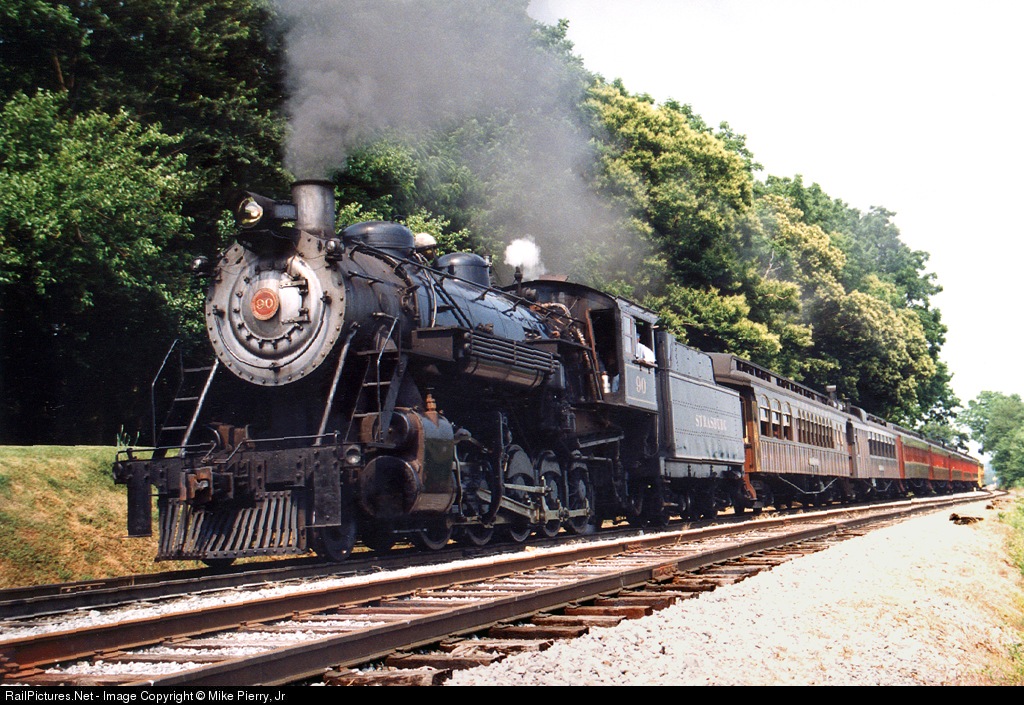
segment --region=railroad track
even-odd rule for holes
[[[98,609],[128,602],[163,599],[175,596],[227,589],[246,589],[252,586],[310,580],[325,577],[342,577],[433,564],[439,562],[520,552],[528,549],[521,544],[496,542],[482,548],[453,544],[441,551],[422,551],[410,546],[406,548],[399,546],[382,553],[364,548],[358,549],[349,560],[341,563],[326,563],[316,557],[269,560],[216,568],[169,571],[55,584],[0,588],[0,620],[36,617],[49,614],[60,615],[76,610]],[[601,531],[600,536],[582,540],[608,540],[645,535],[650,530],[624,526],[608,526]],[[678,522],[679,527],[698,527],[749,520],[752,514],[740,516],[724,515],[702,522]],[[535,540],[527,548],[558,546],[564,540]],[[776,517],[809,511],[802,508],[775,512]]]
[[[312,680],[333,683],[432,681],[442,677],[446,669],[493,660],[516,649],[541,648],[549,639],[570,637],[598,624],[641,614],[721,580],[765,568],[798,552],[820,549],[822,540],[838,538],[874,523],[901,519],[915,512],[934,511],[952,503],[983,500],[987,495],[975,493],[957,497],[894,503],[879,507],[834,510],[758,521],[530,551],[409,571],[396,571],[313,582],[303,589],[146,616],[120,616],[105,624],[66,628],[35,635],[0,634],[0,660],[5,684],[52,685],[177,685],[200,686],[278,685]],[[440,649],[429,656],[412,652],[434,644]],[[355,670],[375,661],[380,667]]]
[[[274,583],[294,582],[329,577],[345,577],[398,569],[423,566],[450,561],[520,552],[529,549],[522,544],[494,542],[485,547],[471,547],[455,544],[438,551],[424,551],[411,546],[397,546],[381,553],[369,549],[357,550],[350,559],[340,563],[327,563],[317,557],[270,560],[219,568],[203,568],[152,573],[56,584],[27,586],[0,589],[0,620],[64,614],[76,610],[106,608],[127,602],[153,600],[194,593],[230,589],[242,589]],[[647,531],[638,527],[607,527],[601,531],[600,540],[644,535]],[[532,540],[528,548],[560,545],[564,540]]]

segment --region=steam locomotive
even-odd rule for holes
[[[155,492],[159,528],[157,560],[194,559],[217,565],[240,557],[315,553],[330,561],[344,560],[359,542],[379,551],[405,540],[435,550],[455,540],[479,547],[493,540],[524,542],[532,535],[588,534],[607,520],[662,525],[674,516],[696,520],[730,507],[741,510],[975,488],[981,479],[978,462],[734,356],[697,352],[656,327],[657,314],[632,302],[577,284],[549,278],[497,288],[487,259],[467,252],[433,257],[404,225],[386,222],[362,222],[336,232],[333,186],[325,181],[294,183],[290,201],[281,203],[250,192],[237,209],[237,241],[215,261],[198,258],[192,269],[209,280],[205,317],[214,364],[184,369],[152,447],[123,449],[112,466],[116,482],[127,485],[129,535],[151,536]]]

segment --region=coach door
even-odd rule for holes
[[[851,420],[847,420],[846,427],[846,433],[847,447],[849,455],[850,472],[850,476],[855,478],[859,477],[858,472],[858,461],[859,459],[856,428]]]

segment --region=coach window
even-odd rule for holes
[[[787,440],[793,441],[792,414],[792,410],[790,404],[786,403],[784,410],[782,419],[783,427],[783,437]]]
[[[765,396],[760,399],[759,409],[760,431],[762,437],[771,437],[771,431],[770,412],[768,398]]]
[[[781,405],[778,400],[773,400],[772,405],[772,410],[771,414],[773,437],[781,439],[782,437],[782,422]]]

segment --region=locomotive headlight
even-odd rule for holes
[[[253,196],[248,196],[240,205],[237,211],[237,221],[239,226],[245,228],[251,228],[258,224],[264,215],[264,209]]]
[[[190,265],[190,270],[195,276],[206,277],[211,276],[213,268],[209,259],[204,256],[196,256]]]
[[[350,466],[356,466],[362,464],[362,454],[360,448],[357,446],[350,446],[345,449],[344,456],[345,463]]]
[[[331,238],[325,242],[325,258],[329,261],[336,261],[342,259],[344,252],[342,242],[337,238]]]

